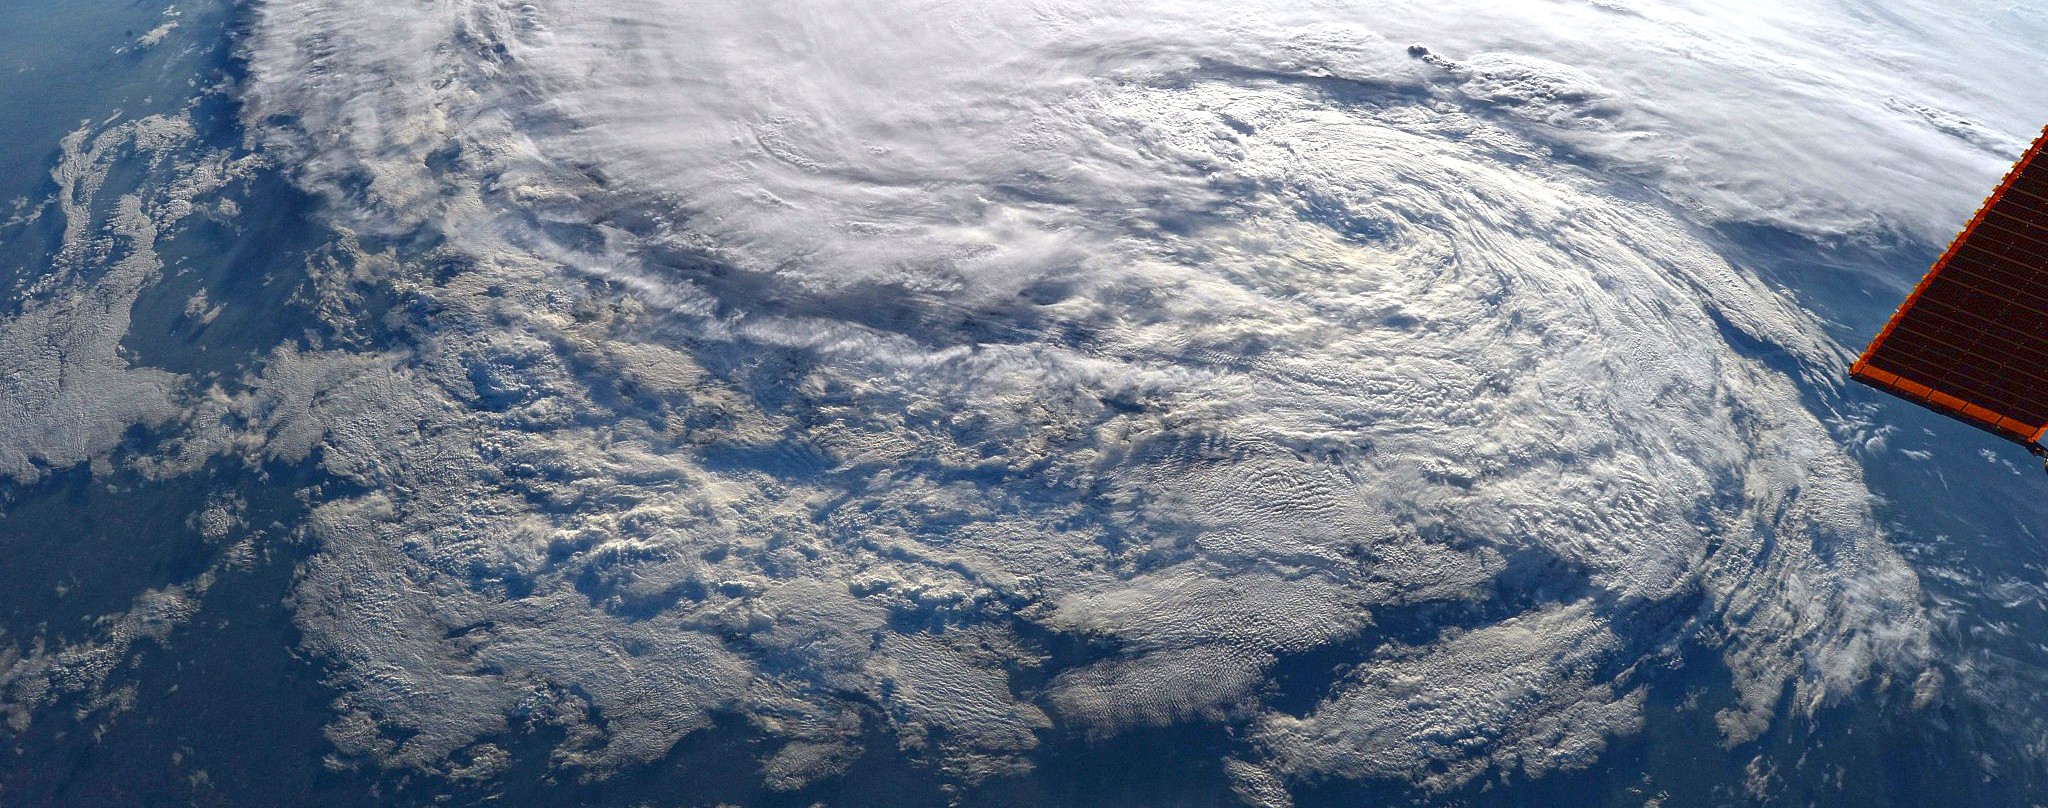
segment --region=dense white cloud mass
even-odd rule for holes
[[[1248,800],[1279,801],[1293,778],[1394,778],[1449,789],[1486,773],[1577,768],[1643,721],[1637,669],[1704,629],[1731,670],[1737,705],[1718,717],[1730,742],[1756,737],[1785,702],[1806,711],[1924,653],[1918,584],[1880,536],[1859,471],[1809,411],[1797,382],[1739,347],[1762,344],[1818,379],[1843,359],[1807,312],[1714,253],[1702,226],[1747,219],[1823,234],[1880,226],[1929,235],[1971,203],[2017,141],[2015,123],[1943,105],[1988,99],[1990,77],[1921,70],[1966,36],[1931,6],[1884,17],[1853,3],[1794,17],[1757,4],[1088,3],[265,0],[249,33],[248,123],[362,241],[318,278],[336,329],[351,329],[353,288],[373,286],[407,302],[380,322],[404,339],[372,349],[280,349],[243,386],[188,403],[165,475],[217,453],[320,462],[339,482],[309,525],[321,545],[294,594],[298,624],[343,691],[329,735],[356,762],[466,772],[514,720],[560,724],[559,762],[594,776],[657,756],[725,713],[787,742],[763,767],[766,783],[785,790],[846,770],[867,720],[883,720],[905,750],[966,783],[1022,767],[1054,720],[1098,734],[1187,720],[1239,722],[1255,746],[1227,765]],[[1355,645],[1358,663],[1298,716],[1264,702],[1272,670],[1290,654]],[[1105,656],[1020,691],[1009,671],[1046,664],[1025,629],[1089,639]],[[32,447],[0,446],[0,474],[88,456],[112,444],[86,423]],[[163,420],[162,379],[136,375],[118,421]],[[79,373],[129,373],[98,349]],[[1994,8],[2016,27],[2048,25],[2028,12]],[[1451,623],[1403,630],[1422,609]]]
[[[67,468],[108,452],[130,425],[160,423],[178,412],[169,391],[174,375],[150,368],[133,368],[119,355],[118,343],[128,333],[130,313],[138,295],[162,269],[155,248],[158,231],[191,214],[190,197],[224,184],[233,171],[216,159],[182,167],[189,179],[151,199],[140,193],[123,195],[99,212],[90,207],[117,158],[139,152],[161,162],[192,136],[190,123],[182,118],[154,117],[110,129],[89,140],[86,129],[72,133],[62,144],[62,158],[51,174],[58,187],[58,210],[62,218],[62,248],[54,257],[53,266],[26,291],[23,308],[0,325],[0,422],[0,475],[33,482],[49,468]]]

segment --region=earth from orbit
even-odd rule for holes
[[[1178,0],[55,0],[0,4],[0,794],[0,806],[1996,806],[2038,805],[2048,794],[2048,479],[2014,446],[1847,382],[1843,370],[2048,118],[2048,10],[2012,0],[1321,0],[1203,3]]]

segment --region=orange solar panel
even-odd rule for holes
[[[2044,131],[1849,371],[1853,378],[2020,443],[2035,444],[2048,434],[2048,155],[2048,131]]]

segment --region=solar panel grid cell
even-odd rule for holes
[[[2016,441],[2032,444],[2048,434],[2048,158],[2041,158],[2048,135],[2045,130],[1852,368],[1851,377]]]
[[[1964,282],[2004,296],[2010,300],[2040,309],[2048,310],[2048,281],[2032,280],[2015,276],[2009,267],[2003,264],[2003,260],[1978,251],[1970,251],[1951,263],[1945,272],[1953,275]]]
[[[2001,207],[2001,213],[2025,220],[2037,220],[2048,213],[2048,202],[2038,200],[2030,195],[2013,192],[2007,195]]]
[[[1898,332],[1903,347],[1888,354],[1882,366],[1900,373],[1909,362],[1916,366],[1915,378],[1947,382],[1940,389],[1978,392],[1973,399],[2019,416],[2048,415],[2048,407],[2030,399],[2029,392],[2039,390],[2044,383],[2040,368],[2048,364],[2048,356],[2013,340],[1981,330],[1974,339],[1958,337],[1956,333],[1976,325],[1963,318],[1940,316],[1938,304],[1922,304],[1930,306],[1929,317]]]
[[[1951,377],[1964,382],[1972,381],[1994,375],[1996,371],[1958,370],[1938,360],[1921,357],[1903,358],[1896,366],[1902,375],[1909,377],[1931,378],[1935,376]],[[2042,413],[2027,412],[2022,395],[2008,388],[1984,387],[1978,403],[1989,409],[2019,420],[2029,421]]]
[[[2013,183],[2013,187],[2020,192],[2036,196],[2048,196],[2048,176],[2037,175],[2021,177]]]
[[[2027,340],[2028,331],[2019,323],[2023,318],[2009,309],[2007,303],[1994,297],[1939,291],[1922,297],[1920,304],[1928,308],[1924,315],[1915,319],[1926,325],[1939,325],[1945,329],[1941,341],[1955,347],[1967,349],[1974,345],[1988,343],[2021,359],[2048,361],[2048,350]],[[1978,356],[1958,357],[1962,360],[1995,361],[2006,357],[1992,355]]]

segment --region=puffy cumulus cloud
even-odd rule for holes
[[[1803,404],[1798,383],[1737,347],[1757,343],[1815,373],[1841,358],[1804,311],[1714,254],[1686,216],[1791,217],[1822,231],[1885,217],[1910,231],[1931,221],[1941,193],[1845,204],[1850,144],[1892,142],[1967,180],[1995,158],[1950,135],[1884,140],[1930,117],[1836,99],[1790,116],[1730,113],[1741,92],[1830,99],[1871,76],[1821,74],[1810,42],[1801,20],[1767,19],[1737,32],[1717,12],[1544,4],[1312,6],[1235,11],[1182,3],[783,3],[266,0],[250,30],[246,121],[349,230],[311,272],[325,327],[350,339],[278,350],[232,389],[196,398],[152,473],[177,474],[216,454],[316,462],[332,477],[306,526],[319,543],[292,600],[305,643],[333,666],[337,764],[420,767],[464,778],[504,755],[498,736],[537,723],[561,730],[555,761],[592,777],[655,758],[720,715],[740,716],[786,744],[762,763],[765,783],[789,790],[847,770],[868,722],[891,731],[905,752],[965,782],[1020,769],[1055,721],[1097,734],[1185,720],[1242,722],[1256,739],[1225,765],[1246,800],[1283,805],[1292,779],[1375,776],[1449,789],[1486,772],[1580,767],[1642,719],[1632,670],[1703,629],[1716,639],[1739,694],[1721,721],[1731,742],[1755,737],[1787,693],[1802,711],[1852,690],[1880,666],[1912,663],[1926,642],[1915,580],[1881,540],[1858,472]],[[1269,702],[1275,666],[1292,653],[1358,648],[1312,712],[1288,716]],[[1083,638],[1096,657],[1056,662],[1035,637]],[[1015,670],[1049,672],[1044,688],[1019,689]],[[1645,77],[1692,56],[1671,87]]]
[[[155,280],[163,267],[157,253],[159,235],[193,213],[192,198],[222,187],[247,168],[216,156],[194,158],[178,153],[192,135],[191,121],[180,115],[151,117],[95,131],[87,126],[64,138],[59,162],[52,172],[63,235],[47,272],[38,273],[12,302],[20,305],[0,326],[0,360],[9,370],[0,376],[0,476],[32,483],[48,472],[105,457],[132,425],[159,425],[178,414],[171,390],[180,379],[155,368],[132,367],[120,351],[137,297]],[[139,164],[183,173],[183,179],[138,189],[105,189],[109,173],[120,164]]]
[[[1261,727],[1282,769],[1355,777],[1404,777],[1428,784],[1461,783],[1493,764],[1539,776],[1551,770],[1589,766],[1612,734],[1632,732],[1640,722],[1640,692],[1618,693],[1615,671],[1602,669],[1618,659],[1619,638],[1582,603],[1522,615],[1474,631],[1450,634],[1420,656],[1376,659],[1305,718],[1278,715]]]

